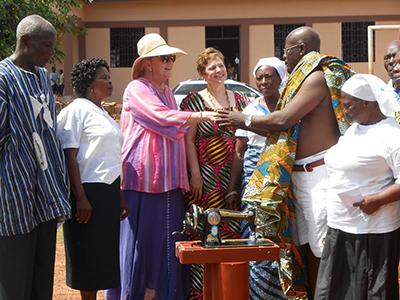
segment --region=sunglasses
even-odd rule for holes
[[[176,55],[162,55],[160,56],[159,56],[162,62],[164,63],[168,63],[170,61],[175,62],[176,58]]]

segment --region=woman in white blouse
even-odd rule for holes
[[[400,152],[400,127],[393,117],[399,106],[390,91],[386,91],[385,83],[374,75],[364,74],[356,74],[343,85],[341,101],[347,118],[352,124],[336,145],[329,149],[325,157],[329,179],[327,206],[328,229],[320,264],[315,299],[399,299],[398,275],[400,220]]]
[[[66,248],[67,276],[67,285],[81,291],[82,300],[96,299],[97,290],[118,287],[120,283],[119,268],[119,220],[126,214],[123,203],[120,199],[120,184],[121,164],[120,151],[122,143],[122,136],[118,125],[101,106],[102,101],[111,96],[113,88],[110,78],[109,67],[105,60],[94,58],[82,61],[74,66],[71,75],[71,79],[77,98],[68,106],[61,111],[57,119],[58,127],[57,132],[66,156],[71,186],[71,201],[74,217],[64,225],[64,236]]]

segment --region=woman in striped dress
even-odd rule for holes
[[[209,121],[190,128],[186,138],[186,144],[189,167],[190,182],[191,192],[185,195],[187,209],[194,203],[205,209],[212,207],[225,208],[225,198],[231,170],[236,139],[232,128],[221,128],[214,122]],[[205,112],[221,110],[229,110],[242,111],[248,102],[241,94],[226,90],[224,82],[227,78],[227,72],[224,62],[224,57],[221,52],[213,48],[207,48],[200,55],[197,61],[197,71],[207,82],[207,88],[201,91],[191,93],[181,102],[181,109],[186,111]],[[192,265],[192,287],[191,298],[202,299],[202,265]],[[240,222],[229,222],[221,226],[221,238],[240,238]],[[191,239],[200,239],[195,234]]]
[[[238,129],[235,135],[237,136],[236,149],[227,195],[227,202],[230,207],[240,207],[240,190],[243,192],[256,166],[259,157],[265,144],[265,137],[249,131]],[[286,72],[284,62],[275,57],[261,58],[254,68],[253,72],[258,90],[264,95],[248,105],[242,112],[248,115],[266,115],[273,112],[280,96],[280,91],[285,82]],[[277,261],[254,261],[250,263],[250,286],[249,295],[252,300],[265,299],[275,300],[278,299],[285,299],[279,282],[278,265]],[[242,238],[249,238],[250,230],[247,221],[242,221]],[[241,185],[241,189],[237,187]]]

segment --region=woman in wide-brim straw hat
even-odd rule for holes
[[[184,112],[178,110],[173,94],[168,84],[176,58],[186,54],[180,49],[169,46],[159,34],[151,33],[141,38],[137,45],[139,57],[135,61],[132,68],[132,81],[128,84],[123,97],[123,109],[121,117],[121,127],[124,138],[122,149],[122,180],[121,187],[124,193],[129,212],[128,218],[121,223],[120,257],[121,263],[121,288],[107,291],[108,299],[141,299],[148,297],[155,299],[184,299],[186,295],[185,281],[187,277],[174,252],[176,239],[172,232],[181,230],[184,208],[182,192],[189,190],[186,165],[185,134],[191,125],[214,119],[215,112]]]
[[[139,57],[134,61],[132,68],[132,79],[134,80],[144,75],[143,60],[147,58],[170,55],[174,56],[173,63],[175,59],[183,55],[186,55],[187,53],[178,48],[172,47],[167,45],[164,39],[158,34],[154,33],[151,33],[146,35],[138,41],[137,45],[138,53]]]

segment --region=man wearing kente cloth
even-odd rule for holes
[[[285,64],[290,75],[275,112],[265,116],[252,116],[234,112],[219,112],[219,121],[220,125],[240,127],[267,136],[266,145],[248,185],[242,200],[255,203],[261,206],[263,215],[259,224],[265,224],[259,228],[264,236],[270,238],[281,245],[280,273],[279,274],[283,290],[287,296],[295,294],[295,278],[300,274],[295,270],[303,265],[293,242],[300,246],[306,260],[308,291],[311,300],[315,289],[315,283],[325,235],[327,230],[325,200],[327,180],[323,157],[326,150],[337,143],[339,137],[347,129],[348,125],[344,118],[342,106],[339,101],[341,85],[354,73],[349,66],[337,58],[319,54],[320,40],[318,33],[309,27],[301,27],[292,31],[286,38],[284,53]]]

